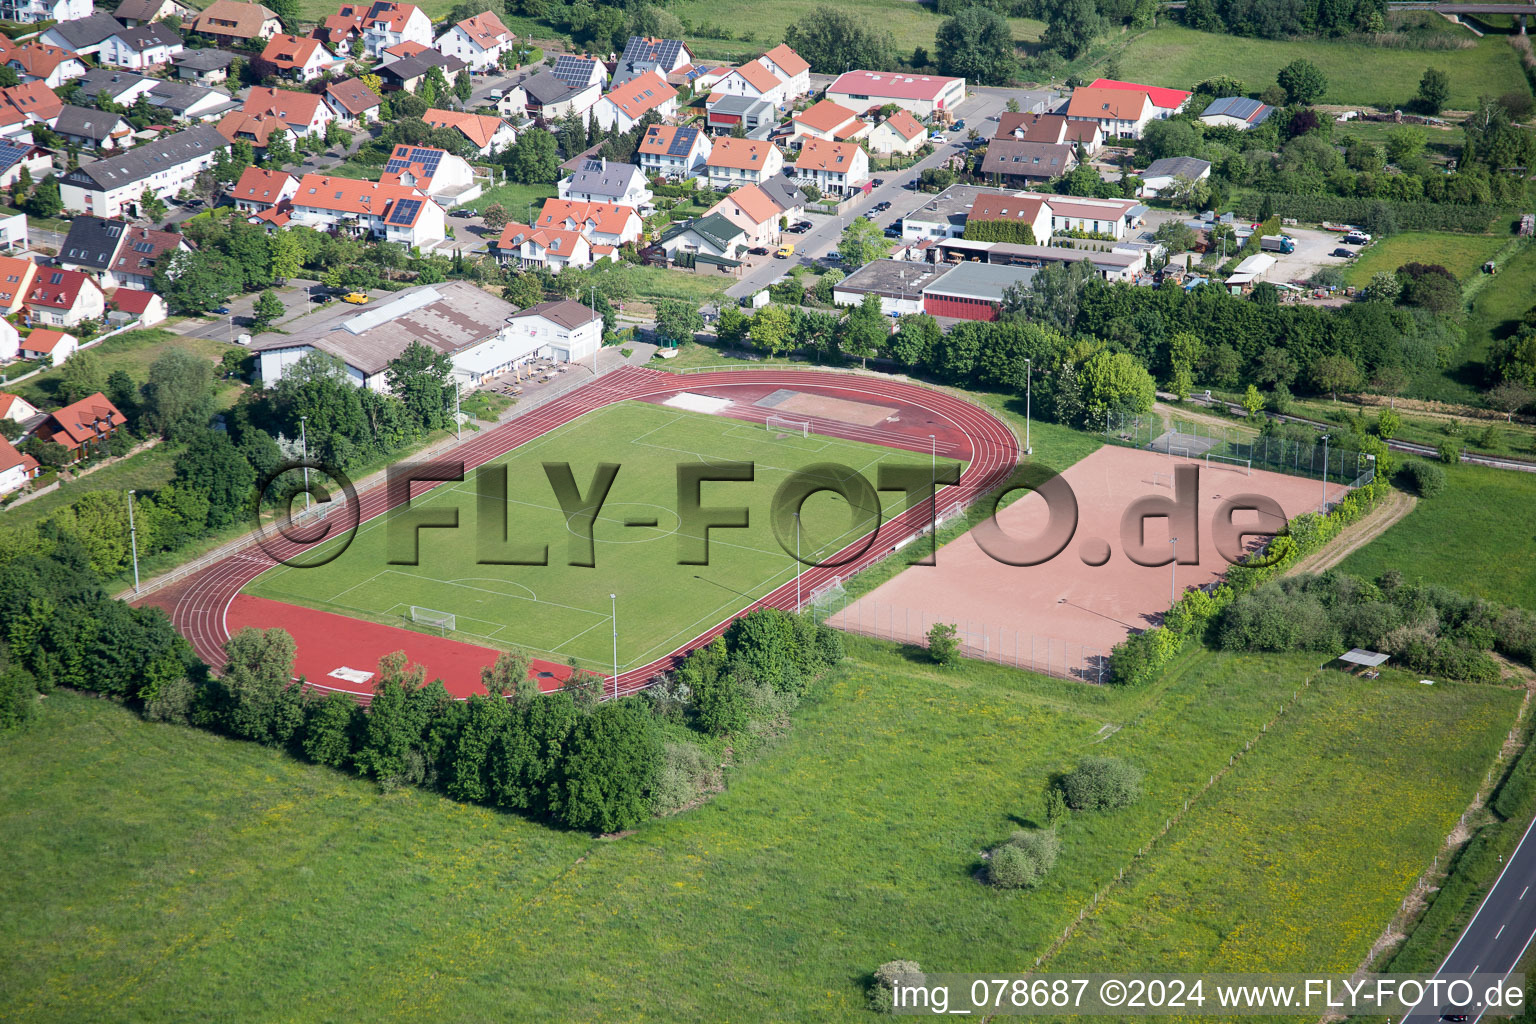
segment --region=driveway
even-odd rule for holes
[[[167,328],[177,334],[231,343],[243,333],[250,333],[250,325],[255,303],[260,293],[254,293],[236,297],[227,304],[230,314],[216,314],[201,318],[189,318]],[[311,294],[330,293],[318,281],[305,279],[291,279],[284,285],[272,289],[284,306],[284,313],[278,317],[275,325],[290,333],[301,327],[296,320],[322,308],[321,304],[308,301]],[[374,289],[368,293],[371,298],[380,298],[392,294],[383,289]],[[259,343],[276,335],[255,335],[253,341]]]

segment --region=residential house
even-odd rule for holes
[[[525,95],[524,105],[528,116],[546,122],[555,122],[574,112],[581,117],[584,125],[589,122],[591,110],[602,97],[600,84],[593,82],[585,82],[557,76],[551,71],[543,71],[520,83]]]
[[[62,110],[63,102],[52,89],[42,82],[30,82],[0,89],[0,107],[8,108],[20,116],[24,125],[50,121]]]
[[[498,115],[510,121],[521,121],[527,118],[528,97],[522,84],[513,84],[503,89],[501,97],[491,101]]]
[[[701,217],[673,223],[659,238],[657,244],[668,257],[676,259],[679,254],[701,255],[720,260],[735,260],[750,247],[747,234],[742,228],[722,214],[708,214]]]
[[[567,267],[590,268],[598,258],[611,258],[614,254],[614,246],[604,245],[600,254],[597,246],[579,231],[553,227],[540,227],[518,224],[508,224],[503,230],[497,242],[498,260],[504,264],[514,264],[525,267],[542,266],[554,274]]]
[[[100,391],[92,395],[52,412],[36,430],[35,436],[61,444],[72,452],[72,461],[79,461],[98,452],[119,428],[126,426],[126,417]]]
[[[0,365],[17,358],[20,350],[20,339],[19,330],[8,320],[0,318]],[[0,419],[13,419],[19,421],[23,418],[19,414],[21,407],[32,408],[29,403],[16,404],[22,401],[16,396],[0,392]]]
[[[600,158],[587,160],[582,167],[557,183],[558,198],[592,202],[613,203],[642,209],[651,202],[653,195],[640,168],[636,165],[613,163]]]
[[[906,110],[898,110],[870,131],[868,138],[868,148],[876,154],[909,156],[915,153],[927,143],[927,129]]]
[[[981,169],[982,173],[1005,185],[1020,187],[1044,182],[1068,172],[1077,165],[1075,146],[1032,142],[1009,138],[998,138],[989,143]]]
[[[1061,114],[1021,113],[1005,112],[999,115],[998,128],[993,137],[997,139],[1008,139],[1053,145],[1081,146],[1086,154],[1092,155],[1102,147],[1104,139],[1103,131],[1096,120],[1071,120]]]
[[[320,95],[266,87],[253,87],[249,94],[242,109],[245,114],[274,116],[285,123],[301,138],[312,135],[323,136],[326,124],[335,117]]]
[[[432,42],[432,20],[419,8],[411,4],[390,2],[390,0],[377,0],[369,9],[362,22],[362,35],[365,51],[368,56],[378,58],[385,48],[404,42],[414,42],[429,47]]]
[[[757,186],[765,195],[777,205],[782,216],[792,221],[799,218],[805,209],[806,197],[799,185],[788,174],[768,179]]]
[[[139,97],[149,94],[158,83],[157,79],[118,69],[97,68],[91,70],[80,78],[76,96],[83,102],[98,103],[102,98],[125,108],[132,107]]]
[[[181,36],[169,27],[161,24],[150,24],[136,27],[119,29],[102,44],[98,57],[101,64],[139,71],[152,71],[168,65],[184,50]]]
[[[118,225],[122,229],[120,242],[110,260],[108,268],[101,274],[100,281],[103,287],[133,290],[150,290],[157,261],[178,251],[191,251],[190,247],[180,233],[126,225]]]
[[[251,166],[245,169],[238,181],[228,194],[237,210],[244,212],[259,213],[272,208],[290,197],[297,191],[299,183],[297,178],[287,172]]]
[[[84,75],[88,69],[80,56],[69,50],[34,41],[18,46],[6,37],[0,35],[0,62],[17,73],[20,83],[41,82],[55,90],[66,82]]]
[[[1148,209],[1133,200],[1121,199],[1109,199],[1041,194],[1041,198],[1051,207],[1053,233],[1079,231],[1110,236],[1117,241],[1125,237],[1127,229],[1137,227]]]
[[[188,21],[197,14],[196,8],[180,2],[180,0],[122,0],[114,12],[114,16],[123,24],[129,27],[136,27],[149,24],[173,17],[182,22]]]
[[[706,127],[719,132],[733,132],[739,125],[748,137],[765,138],[779,121],[779,110],[772,103],[744,96],[711,96],[706,105]]]
[[[0,419],[7,419],[17,423],[23,423],[39,414],[38,408],[21,396],[0,391]],[[18,335],[14,327],[7,322],[2,321],[10,330],[9,344],[0,341],[0,358],[15,358],[19,348],[17,344]]]
[[[75,336],[66,332],[44,328],[37,328],[19,342],[18,354],[21,358],[36,361],[45,361],[55,366],[64,364],[79,348],[79,341]]]
[[[1071,120],[1095,122],[1106,136],[1139,139],[1147,124],[1156,117],[1156,108],[1147,93],[1123,89],[1082,87],[1075,89],[1068,104],[1066,116]]]
[[[1143,184],[1139,194],[1143,197],[1155,197],[1174,188],[1181,179],[1187,184],[1207,180],[1211,171],[1211,162],[1190,157],[1168,157],[1157,160],[1150,164],[1140,176]]]
[[[84,273],[60,268],[41,268],[24,302],[28,315],[32,321],[62,327],[72,327],[88,319],[99,319],[104,313],[104,295],[100,286]]]
[[[273,114],[249,114],[242,111],[231,111],[216,124],[217,129],[231,144],[242,140],[250,143],[258,158],[263,158],[274,136],[288,141],[291,147],[299,138],[285,121]]]
[[[81,107],[65,104],[52,121],[52,128],[66,143],[86,149],[109,151],[125,145],[131,145],[132,126],[121,115],[104,112],[94,108]]]
[[[155,81],[147,96],[150,105],[165,112],[171,119],[206,122],[215,121],[226,113],[239,108],[241,104],[227,93],[218,89],[205,87],[181,80]]]
[[[325,72],[338,70],[345,65],[345,61],[326,50],[319,40],[280,33],[269,40],[261,55],[261,60],[273,67],[277,75],[301,82],[307,82],[321,77]]]
[[[11,494],[23,487],[41,473],[40,465],[33,456],[25,455],[18,451],[10,441],[0,436],[0,496]]]
[[[220,46],[231,46],[265,40],[284,29],[276,13],[258,3],[239,2],[239,0],[215,0],[209,6],[197,14],[186,27],[189,31],[212,39]]]
[[[784,164],[783,154],[771,142],[744,138],[722,137],[715,141],[706,163],[706,172],[709,186],[717,190],[724,190],[757,183],[782,172]]]
[[[440,69],[446,82],[452,87],[461,74],[467,73],[467,65],[457,57],[446,55],[434,50],[423,48],[417,52],[386,64],[375,71],[386,90],[418,93],[434,67]],[[438,98],[447,101],[447,95]]]
[[[473,169],[466,160],[441,149],[400,144],[395,147],[380,176],[380,182],[417,188],[446,209],[480,198],[484,187],[475,179]]]
[[[27,215],[23,213],[0,216],[0,252],[24,252],[30,249],[30,235]],[[0,312],[3,312],[3,305],[0,305]]]
[[[852,110],[824,98],[805,110],[792,115],[793,134],[790,142],[796,146],[806,139],[819,139],[825,141],[849,141],[867,136],[871,127]]]
[[[637,155],[642,170],[650,177],[660,176],[672,180],[693,178],[703,168],[712,151],[712,142],[706,134],[694,126],[650,125],[642,136],[638,148]]]
[[[328,84],[323,95],[335,118],[345,125],[354,126],[377,120],[381,99],[358,78],[350,78]]]
[[[1155,118],[1166,119],[1181,111],[1187,104],[1193,93],[1171,88],[1151,86],[1105,78],[1101,78],[1089,83],[1089,88],[1115,90],[1147,94],[1153,105]]]
[[[780,44],[756,59],[755,63],[761,64],[784,82],[781,103],[790,103],[811,92],[810,75],[810,65],[796,52],[786,44]]]
[[[551,228],[578,231],[593,244],[616,247],[639,240],[644,224],[634,207],[614,204],[552,199],[546,199],[533,227],[537,229]]]
[[[31,24],[43,21],[61,22],[82,19],[90,16],[94,10],[93,0],[0,0],[0,20],[21,24]]]
[[[311,36],[331,48],[350,52],[352,43],[362,39],[363,23],[370,9],[371,4],[344,3],[336,13],[328,16],[316,27],[311,31]]]
[[[1248,130],[1265,122],[1273,112],[1273,108],[1256,100],[1245,97],[1223,97],[1212,101],[1199,116],[1199,120],[1207,125],[1231,127],[1241,130]]]
[[[115,287],[117,281],[110,279],[112,261],[122,242],[124,233],[128,226],[125,222],[91,216],[77,216],[71,222],[69,231],[56,257],[57,264],[67,269],[102,275],[104,287]]]
[[[429,108],[422,117],[432,128],[450,128],[459,132],[475,149],[479,156],[488,157],[500,153],[515,143],[516,133],[512,126],[498,117],[458,111]]]
[[[711,92],[711,98],[729,96],[744,97],[765,102],[777,107],[787,102],[788,83],[763,64],[756,61],[748,61],[722,79]]]
[[[805,142],[794,164],[795,174],[803,183],[812,184],[826,194],[844,195],[863,185],[869,178],[868,154],[857,144],[842,142],[828,142],[817,139],[810,139]]]
[[[694,58],[682,41],[635,36],[629,39],[613,73],[611,85],[615,88],[654,70],[662,81],[670,74],[685,65],[694,63]]]
[[[98,12],[83,18],[60,22],[37,35],[36,40],[43,44],[72,52],[82,57],[97,55],[107,40],[115,33],[123,30],[124,26],[108,13]]]
[[[965,79],[940,76],[853,70],[839,77],[827,89],[825,98],[861,113],[892,103],[920,118],[926,118],[941,111],[952,111],[966,98]]]
[[[497,67],[502,55],[513,48],[515,37],[494,13],[487,11],[459,22],[439,36],[433,47],[442,53],[462,59],[473,71],[490,71]]]
[[[0,256],[0,317],[9,316],[19,312],[23,307],[26,295],[30,290],[39,269],[31,259],[13,256]]]
[[[326,230],[346,230],[413,247],[436,244],[446,238],[443,208],[417,188],[393,183],[373,182],[316,174],[305,174],[291,198],[286,221]],[[269,221],[278,226],[284,217]]]
[[[33,181],[40,181],[53,171],[53,156],[49,150],[25,140],[12,141],[0,141],[0,187],[9,188],[18,182],[24,170]]]
[[[601,92],[608,82],[608,73],[606,67],[595,57],[588,55],[560,54],[548,73],[568,82],[574,87],[579,88],[596,85]]]
[[[152,291],[121,289],[109,297],[109,321],[125,323],[135,323],[140,327],[153,327],[168,318],[168,307],[163,297]]]
[[[1013,194],[988,191],[976,192],[966,222],[1009,221],[1027,226],[1034,240],[1032,244],[1045,245],[1051,241],[1053,231],[1052,208],[1039,194],[1023,192]]]
[[[162,199],[168,198],[190,185],[200,172],[211,167],[219,154],[229,150],[231,144],[210,124],[169,134],[114,156],[85,164],[64,174],[59,183],[64,209],[106,217],[116,217],[126,212],[137,213],[139,198],[146,188]]]
[[[535,344],[551,358],[560,362],[575,363],[594,358],[602,343],[605,324],[602,316],[590,308],[570,299],[563,299],[536,304],[515,314],[509,319],[514,335],[527,338],[529,344]]]
[[[651,70],[616,87],[596,103],[593,109],[593,116],[604,131],[615,129],[626,133],[637,124],[645,114],[654,112],[661,119],[673,117],[677,114],[677,91],[664,80],[655,70]]]
[[[760,184],[750,184],[735,190],[706,211],[705,216],[720,215],[744,231],[748,246],[777,246],[782,240],[781,220],[788,218],[778,204]]]
[[[235,59],[235,55],[227,51],[210,48],[191,50],[184,49],[173,62],[179,79],[197,83],[203,85],[213,85],[227,81],[229,69]]]

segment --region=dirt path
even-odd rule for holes
[[[1320,572],[1338,565],[1351,553],[1379,536],[1411,511],[1419,499],[1398,490],[1392,490],[1383,502],[1365,518],[1349,526],[1330,543],[1297,563],[1287,571],[1286,576]]]
[[[1160,416],[1165,424],[1174,418],[1201,423],[1230,430],[1235,428],[1240,431],[1256,435],[1258,431],[1244,421],[1197,411],[1184,407],[1175,407],[1162,402],[1155,402],[1152,410]]]

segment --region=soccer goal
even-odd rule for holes
[[[965,511],[964,506],[957,502],[950,505],[937,516],[937,524],[941,526],[954,519],[963,516]]]
[[[414,605],[409,608],[409,618],[414,623],[419,623],[437,628],[442,636],[456,629],[456,618],[455,614]]]
[[[798,434],[803,437],[808,437],[810,432],[810,425],[808,421],[792,419],[775,415],[769,415],[766,421],[767,431],[782,436],[793,434]]]
[[[1207,452],[1205,458],[1207,469],[1218,468],[1230,470],[1251,476],[1251,459],[1219,455],[1212,452]]]
[[[1152,486],[1157,487],[1165,487],[1172,489],[1174,485],[1172,474],[1155,472],[1152,475]]]

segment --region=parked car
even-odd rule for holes
[[[370,301],[370,297],[363,293],[354,291],[342,296],[342,301],[351,304],[365,304]]]
[[[871,184],[875,187],[881,187],[884,183],[884,179],[877,177],[872,179]]]
[[[1347,244],[1360,245],[1368,244],[1373,238],[1370,234],[1360,231],[1352,231],[1343,236],[1342,241]]]
[[[884,232],[885,237],[892,238],[900,238],[902,233],[900,227],[893,225],[887,227]]]
[[[774,254],[776,259],[786,259],[794,255],[796,246],[792,243],[787,243],[780,246]]]
[[[1342,247],[1333,249],[1330,256],[1341,258],[1353,258],[1356,254],[1351,250]]]
[[[324,292],[316,292],[310,294],[309,301],[313,303],[325,303],[331,301],[331,296]]]
[[[769,254],[769,248],[762,246],[758,246],[749,249],[748,251],[749,255],[760,256]]]
[[[814,225],[808,220],[801,220],[795,226],[795,230],[802,232],[810,230]]]
[[[842,254],[838,251],[835,250],[828,252],[824,258],[830,262],[840,262],[842,259]]]
[[[228,307],[222,305],[213,308],[211,312],[221,315],[229,315],[231,311]]]

